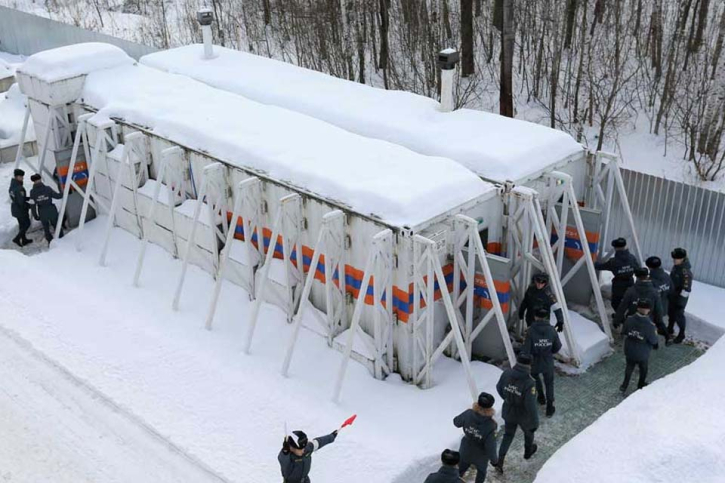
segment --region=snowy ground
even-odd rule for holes
[[[471,403],[460,364],[444,358],[436,367],[436,387],[425,392],[391,377],[385,382],[375,381],[363,367],[353,363],[350,367],[341,406],[330,402],[333,381],[342,357],[317,336],[303,330],[289,378],[278,375],[289,330],[281,312],[270,306],[264,306],[251,356],[244,356],[240,351],[249,304],[245,291],[226,283],[212,333],[202,329],[212,278],[192,267],[178,314],[169,308],[180,263],[156,246],[150,247],[140,290],[130,286],[139,241],[120,229],[114,230],[107,269],[95,265],[102,233],[102,219],[89,222],[84,252],[78,253],[73,249],[74,232],[49,251],[30,258],[12,250],[0,250],[0,329],[12,331],[140,421],[230,481],[278,482],[276,456],[286,423],[315,435],[332,431],[351,413],[359,414],[355,427],[315,458],[313,474],[319,481],[338,481],[344,471],[346,482],[393,481],[409,467],[433,466],[442,448],[456,445],[460,435],[450,420]],[[491,391],[501,371],[484,363],[473,363],[479,389]],[[56,455],[55,440],[49,439],[47,451]]]

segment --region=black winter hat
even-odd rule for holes
[[[485,392],[481,392],[478,397],[477,404],[482,408],[487,409],[493,407],[495,401],[494,396]]]
[[[644,267],[639,267],[634,270],[634,275],[638,278],[645,278],[649,277],[650,274],[648,269]]]
[[[547,309],[543,307],[539,307],[534,310],[534,317],[538,319],[548,319],[550,315],[550,311]]]
[[[534,282],[544,283],[548,283],[549,279],[549,278],[548,274],[544,273],[539,273],[535,275],[532,278]]]
[[[645,263],[648,268],[653,269],[661,267],[662,263],[660,258],[656,256],[652,256],[648,258],[647,259]]]
[[[532,357],[528,354],[519,354],[517,358],[517,362],[518,364],[527,365],[531,365],[532,361]]]
[[[35,182],[41,180],[41,175],[36,173],[37,174],[33,174],[30,179],[31,179],[32,182]]]
[[[450,466],[455,466],[459,464],[460,460],[460,453],[449,449],[447,449],[442,452],[441,457],[441,461],[443,465]]]
[[[21,169],[15,169],[14,172],[13,176],[15,177],[20,176],[24,176],[25,174],[25,172]]]
[[[292,448],[299,449],[303,449],[307,446],[308,442],[308,438],[306,434],[302,431],[294,431],[289,435],[287,437],[287,442]]]
[[[637,300],[637,308],[640,309],[651,309],[652,307],[652,303],[647,299],[642,298]]]
[[[687,251],[684,249],[679,247],[674,249],[671,253],[672,258],[675,259],[683,259],[687,257]]]
[[[621,237],[616,239],[611,242],[611,246],[615,248],[625,248],[627,245],[626,239],[625,239]]]

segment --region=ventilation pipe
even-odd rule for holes
[[[438,55],[438,65],[441,70],[440,101],[442,112],[450,112],[454,110],[453,86],[455,70],[460,58],[458,53],[454,48],[449,48],[441,51]]]
[[[202,30],[204,49],[204,59],[213,59],[213,55],[212,34],[211,25],[213,21],[213,13],[211,9],[207,7],[204,7],[197,11],[197,18]]]

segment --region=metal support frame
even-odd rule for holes
[[[243,351],[249,354],[261,305],[263,301],[278,237],[282,234],[283,242],[283,262],[285,266],[286,285],[288,298],[285,302],[285,306],[289,309],[288,313],[288,321],[291,321],[297,301],[294,288],[292,283],[295,277],[301,281],[301,272],[303,265],[301,246],[299,240],[302,229],[302,202],[299,194],[293,193],[280,199],[273,224],[269,246],[261,270],[261,275],[256,288],[256,298],[253,305]],[[294,266],[290,258],[294,248],[298,257],[298,267]],[[263,235],[258,241],[264,246]],[[284,230],[288,230],[285,234]]]
[[[454,340],[463,365],[472,399],[475,401],[478,395],[476,384],[471,371],[470,358],[460,327],[460,321],[446,283],[439,257],[439,253],[435,242],[419,235],[413,235],[413,314],[409,324],[412,329],[412,356],[413,382],[425,388],[431,387],[433,383],[432,375],[434,364],[450,344]],[[445,307],[446,317],[451,330],[437,347],[434,347],[435,311],[435,284],[437,280],[440,289],[441,299]],[[419,350],[423,355],[422,366],[418,360]]]
[[[135,170],[134,156],[142,161],[142,166],[145,166],[147,162],[146,143],[146,136],[140,132],[134,132],[125,136],[123,154],[115,180],[110,210],[108,216],[101,252],[99,258],[99,265],[105,266],[108,246],[112,229],[115,223],[116,214],[118,209],[119,197],[123,176],[124,167],[128,170],[129,178],[132,188],[134,204],[137,220],[139,219],[138,211],[137,194],[139,178],[143,174],[143,169],[137,174]],[[109,181],[111,176],[110,167],[107,162]],[[79,239],[82,234],[82,228],[77,235]],[[139,220],[139,228],[142,229]]]
[[[520,306],[534,269],[547,273],[550,279],[550,284],[559,305],[562,310],[564,322],[564,335],[571,352],[574,364],[580,365],[582,360],[579,348],[574,338],[567,305],[561,281],[550,243],[550,232],[547,232],[542,210],[536,190],[524,187],[514,187],[508,195],[511,209],[510,222],[508,234],[509,253],[512,260],[512,282],[514,286],[514,296],[517,307]],[[538,248],[534,248],[535,240]]]
[[[547,210],[547,233],[553,233],[557,234],[557,240],[551,247],[553,253],[556,257],[557,272],[560,278],[562,287],[566,285],[581,268],[585,265],[593,291],[598,313],[604,331],[612,342],[613,337],[602,294],[584,226],[572,181],[572,176],[559,172],[552,172],[548,176],[552,182]],[[568,218],[569,212],[573,216],[577,233],[582,247],[583,255],[563,278],[563,259],[565,248],[566,230],[569,222]],[[556,204],[560,198],[562,202],[562,213],[560,218],[556,211]]]
[[[343,384],[349,361],[351,357],[355,338],[359,337],[369,350],[375,354],[374,368],[375,378],[382,378],[391,372],[393,367],[393,330],[392,297],[393,249],[393,234],[390,229],[386,229],[373,236],[371,248],[368,254],[361,285],[356,302],[339,372],[337,377],[333,394],[333,401],[340,402]],[[360,325],[367,292],[371,284],[373,285],[373,303],[374,317],[373,337],[375,347],[370,347],[368,338],[364,334]]]
[[[644,259],[631,210],[618,163],[619,158],[613,154],[600,151],[594,154],[594,170],[591,180],[591,190],[592,194],[590,204],[596,208],[601,209],[603,213],[602,232],[604,241],[609,241],[610,220],[615,193],[615,190],[623,209],[628,224],[631,230],[635,253],[641,265],[644,265]],[[600,258],[604,259],[611,255],[610,251],[605,251],[605,243],[601,243],[599,251]]]
[[[307,305],[311,304],[309,297],[316,274],[316,270],[321,257],[325,256],[325,297],[326,317],[322,317],[317,310],[311,311],[324,332],[330,347],[338,328],[345,321],[344,263],[345,225],[345,214],[339,210],[335,210],[323,215],[322,224],[314,249],[309,270],[306,276],[299,304],[293,318],[294,327],[288,343],[286,354],[282,369],[282,374],[287,377],[289,368],[298,337],[299,330],[303,323],[303,318]],[[337,284],[333,275],[338,272]]]
[[[106,120],[96,125],[90,122],[90,117],[84,116],[84,120],[77,132],[74,146],[82,139],[87,163],[90,163],[88,179],[85,190],[80,192],[83,197],[83,202],[75,245],[78,252],[82,247],[82,234],[85,224],[89,204],[94,203],[94,208],[98,213],[98,208],[103,207],[109,214],[112,208],[97,193],[95,189],[95,178],[102,159],[108,174],[108,182],[111,183],[111,173],[107,158],[109,145],[115,146],[118,140],[116,124],[110,120]],[[91,154],[89,147],[89,128],[94,128],[95,145]],[[74,169],[76,160],[74,155],[71,159],[71,165]],[[63,225],[59,221],[59,226]]]
[[[186,169],[183,149],[175,146],[163,150],[159,156],[159,167],[153,195],[146,218],[149,224],[149,228],[153,227],[156,222],[156,212],[162,185],[167,189],[167,207],[172,225],[172,234],[174,242],[174,257],[178,256],[176,245],[177,236],[174,224],[174,200],[185,197],[186,193],[184,175]],[[150,234],[148,230],[143,230],[143,217],[142,220],[142,243],[134,274],[133,284],[138,288]]]
[[[455,216],[453,227],[454,236],[453,245],[454,272],[453,286],[454,306],[457,312],[457,317],[464,322],[462,329],[467,353],[471,356],[473,342],[494,317],[498,326],[511,368],[515,365],[516,359],[510,339],[506,322],[496,290],[485,250],[478,232],[478,225],[477,221],[463,214]],[[486,315],[477,322],[475,330],[473,321],[476,262],[480,264],[493,306],[493,310],[489,310]],[[463,283],[465,288],[461,289]]]
[[[45,164],[51,135],[54,135],[56,146],[69,146],[73,143],[71,136],[72,127],[67,118],[67,105],[53,106],[47,106],[49,112],[45,131],[42,137],[43,141],[42,146],[39,146],[39,155],[38,164],[35,165],[23,155],[23,151],[28,124],[31,115],[30,102],[29,100],[25,111],[22,130],[14,163],[14,169],[18,169],[21,163],[25,163],[32,171],[38,173],[42,176],[49,182],[54,182],[53,173],[46,168]]]
[[[214,269],[218,268],[218,250],[217,239],[225,240],[228,232],[228,226],[226,218],[227,208],[227,193],[226,170],[224,166],[217,161],[206,166],[203,170],[203,179],[201,188],[199,192],[193,216],[191,229],[184,252],[182,267],[172,304],[173,310],[178,310],[183,287],[192,250],[196,249],[196,234],[201,213],[202,205],[206,206],[213,254]],[[220,231],[215,222],[215,214],[222,212],[222,230]]]
[[[231,221],[221,255],[216,276],[216,280],[205,324],[206,330],[211,330],[225,272],[228,266],[228,262],[234,241],[235,230],[240,217],[243,219],[244,241],[247,263],[245,267],[244,288],[249,293],[250,299],[254,299],[255,287],[254,274],[261,257],[258,250],[252,245],[252,235],[256,231],[258,235],[258,240],[261,239],[262,226],[261,221],[261,180],[256,177],[251,177],[238,183],[234,197],[234,206]]]

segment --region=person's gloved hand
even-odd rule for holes
[[[564,325],[562,321],[558,321],[555,327],[558,333],[559,331],[559,333],[563,332],[564,329]]]
[[[285,436],[285,441],[284,439],[282,450],[284,454],[288,454],[290,451],[290,446]]]

